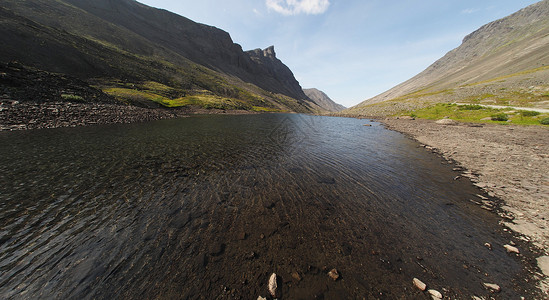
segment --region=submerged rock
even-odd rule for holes
[[[416,287],[422,291],[425,291],[427,286],[426,285],[425,283],[424,283],[420,280],[416,278],[413,278],[413,283]]]
[[[489,289],[494,290],[492,291],[497,292],[501,291],[501,289],[499,285],[490,283],[483,283],[484,286]]]
[[[431,295],[432,299],[442,299],[443,297],[443,295],[439,292],[433,289],[427,290],[429,291],[427,292]]]
[[[333,268],[335,269],[333,269],[328,273],[329,277],[335,281],[340,277],[339,273],[338,273],[337,269]]]
[[[295,271],[291,273],[292,278],[293,278],[298,281],[301,281],[302,279],[301,275],[296,271]]]

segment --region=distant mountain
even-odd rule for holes
[[[16,61],[21,64],[51,72],[67,74],[101,86],[117,98],[124,98],[120,89],[144,82],[154,82],[171,88],[170,93],[160,93],[164,104],[178,97],[198,96],[181,102],[204,103],[205,96],[212,95],[216,105],[251,109],[308,112],[315,111],[319,108],[305,95],[289,68],[276,58],[273,46],[261,51],[256,50],[244,52],[240,45],[234,43],[227,32],[208,25],[200,24],[165,10],[153,8],[132,0],[3,0],[0,4],[0,44],[0,63]],[[155,93],[159,90],[144,89],[142,84],[140,92]],[[221,98],[228,98],[236,100],[231,102]]]
[[[312,88],[308,89],[304,89],[305,94],[318,105],[325,110],[329,112],[338,112],[343,110],[347,108],[340,104],[336,103],[327,95],[323,92],[315,88]]]
[[[355,113],[373,115],[391,114],[432,104],[438,102],[465,102],[540,107],[548,107],[549,83],[549,0],[545,0],[532,5],[502,19],[487,24],[464,38],[462,44],[431,65],[424,71],[407,81],[377,96],[367,100],[345,111],[347,113]]]

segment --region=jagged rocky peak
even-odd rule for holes
[[[252,50],[246,52],[252,57],[260,58],[263,57],[274,59],[276,58],[276,54],[274,48],[274,46],[271,46],[263,50],[259,48]]]
[[[263,55],[266,57],[271,58],[275,58],[276,56],[275,49],[274,51],[274,46],[271,46],[269,47],[264,50],[263,51]]]

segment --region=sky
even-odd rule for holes
[[[377,95],[418,74],[449,51],[459,46],[463,38],[483,25],[509,15],[539,0],[333,0],[137,0],[147,5],[168,10],[200,23],[212,25],[228,32],[235,43],[240,44],[244,50],[263,49],[273,45],[278,58],[290,68],[303,88],[317,88],[323,91],[333,100],[345,106],[350,107]]]

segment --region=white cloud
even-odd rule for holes
[[[466,9],[462,10],[462,12],[460,13],[465,14],[471,14],[475,13],[479,11],[479,9],[475,9],[471,8],[470,9]]]
[[[329,0],[266,0],[266,4],[268,8],[273,10],[284,15],[295,15],[303,13],[306,14],[321,14],[325,12],[328,8],[330,4]]]

